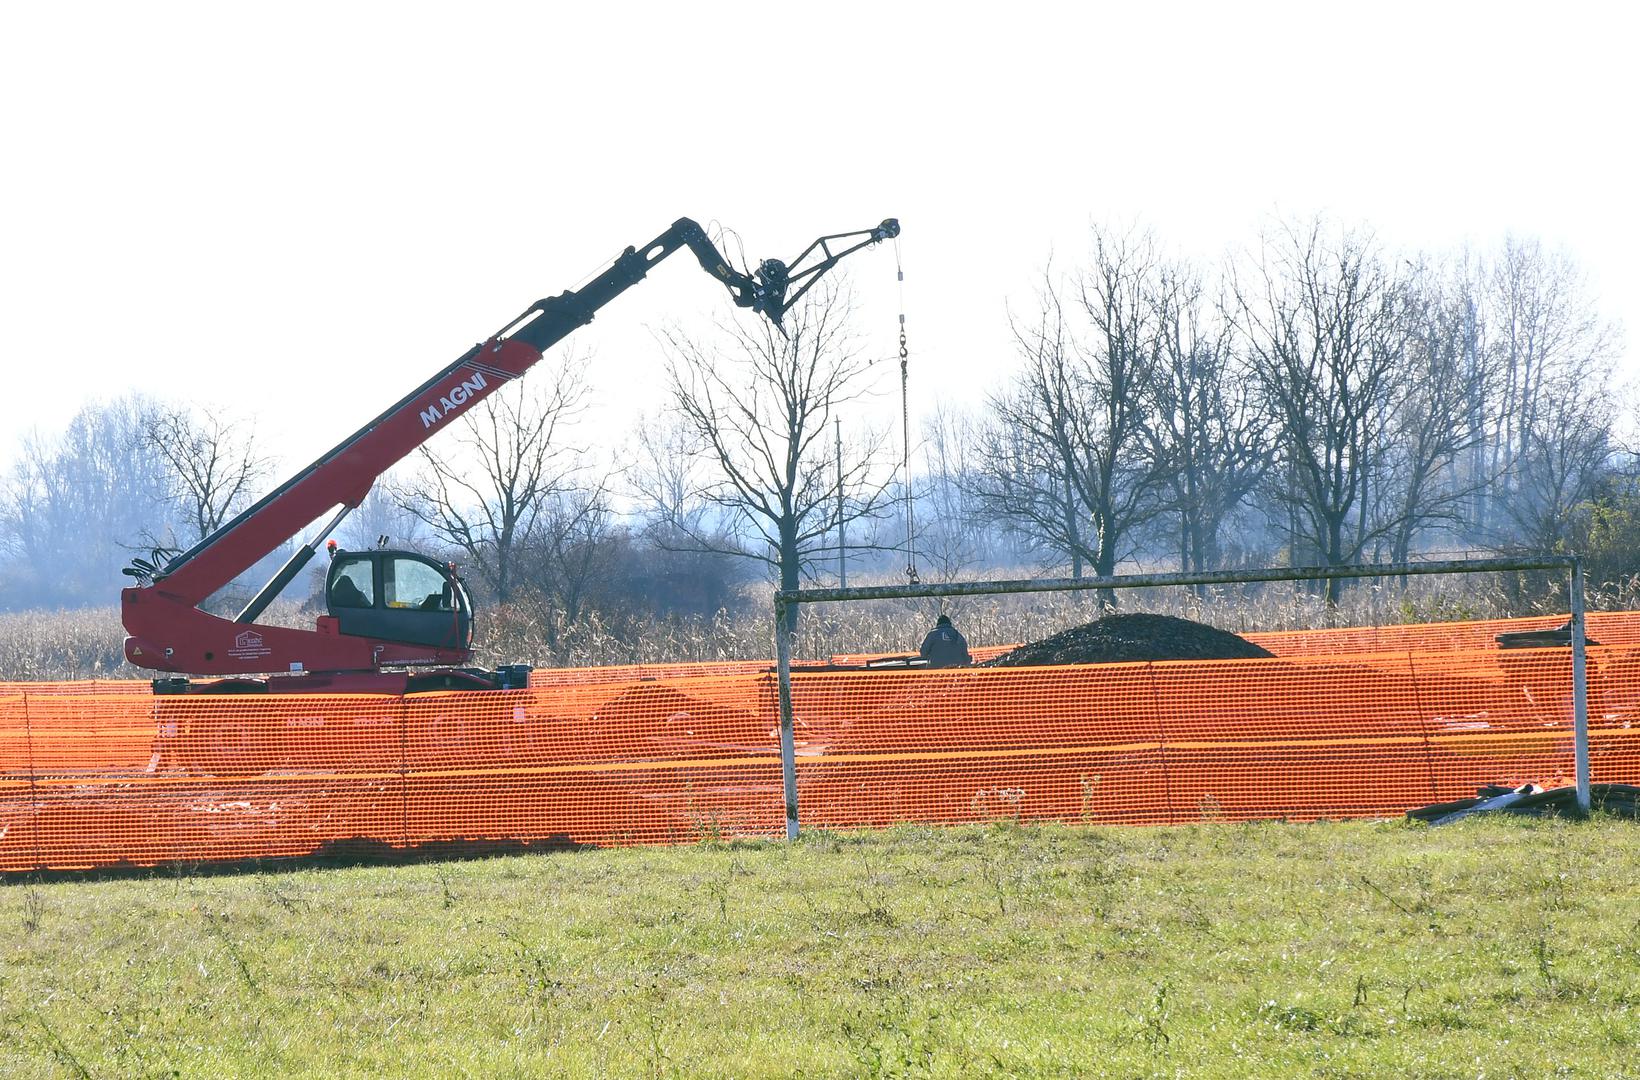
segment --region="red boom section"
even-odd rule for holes
[[[293,523],[311,523],[338,505],[357,506],[383,472],[472,406],[538,361],[542,352],[524,341],[494,339],[467,354],[183,559],[180,567],[151,584],[122,590],[122,616],[129,635],[125,654],[135,664],[160,670],[206,674],[291,670],[294,664],[316,670],[349,670],[391,664],[464,662],[466,651],[373,643],[365,639],[341,636],[322,618],[318,632],[242,624],[208,614],[195,606],[293,535]]]
[[[156,583],[155,588],[184,603],[196,605],[288,539],[301,524],[310,523],[338,505],[356,506],[363,500],[378,477],[472,405],[537,362],[542,353],[522,341],[491,341],[449,367],[311,467],[300,477]]]

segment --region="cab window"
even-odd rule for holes
[[[374,606],[374,589],[372,561],[368,559],[359,559],[348,562],[338,570],[330,590],[330,601],[335,607],[366,608]]]
[[[421,560],[405,558],[393,558],[384,562],[384,594],[388,608],[405,608],[435,611],[451,611],[452,605],[447,580],[436,568]]]

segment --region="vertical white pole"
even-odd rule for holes
[[[778,596],[775,605],[778,687],[780,718],[780,747],[786,821],[786,836],[789,841],[799,836],[797,790],[795,776],[795,747],[791,684],[791,640],[786,628],[788,604]]]
[[[843,463],[839,416],[835,421],[837,482],[838,546],[839,588],[847,588],[846,563],[846,532]]]
[[[1571,629],[1576,797],[1578,808],[1585,813],[1589,812],[1592,806],[1586,683],[1584,570],[1581,559],[1575,559],[1571,573]]]

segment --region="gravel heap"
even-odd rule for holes
[[[1007,667],[1135,662],[1169,660],[1268,658],[1274,654],[1240,636],[1201,623],[1166,615],[1135,613],[1110,615],[1017,648],[980,666]]]

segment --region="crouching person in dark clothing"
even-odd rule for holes
[[[948,615],[941,614],[934,627],[925,638],[920,649],[920,655],[930,668],[939,668],[969,666],[972,661],[965,638],[953,625]]]

